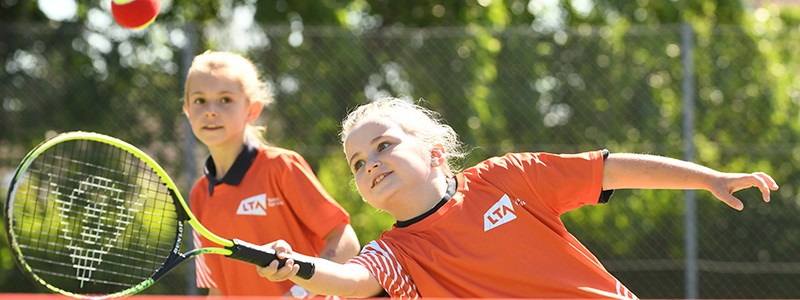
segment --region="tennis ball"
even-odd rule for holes
[[[160,0],[112,0],[111,7],[112,14],[117,23],[126,28],[135,29],[143,29],[150,25],[157,17],[160,7]]]

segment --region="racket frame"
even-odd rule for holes
[[[142,291],[151,286],[160,278],[189,258],[202,254],[216,254],[266,267],[276,257],[274,251],[239,240],[230,240],[219,236],[210,231],[201,224],[192,213],[176,185],[165,170],[153,159],[146,153],[134,146],[120,139],[98,133],[81,131],[74,131],[60,134],[44,141],[28,152],[19,165],[11,182],[6,203],[5,226],[9,243],[14,254],[16,263],[30,275],[33,279],[52,291],[68,296],[81,299],[105,299],[132,295]],[[133,155],[142,161],[156,173],[167,188],[176,204],[177,213],[181,217],[178,223],[176,240],[173,249],[162,265],[147,279],[136,285],[115,293],[104,295],[90,295],[73,293],[52,285],[37,275],[24,258],[15,234],[12,229],[14,221],[13,214],[15,194],[17,190],[19,177],[26,172],[34,160],[47,150],[58,144],[74,140],[87,140],[107,144],[121,149]],[[187,222],[195,231],[212,242],[225,248],[210,247],[194,249],[184,253],[180,253],[184,222]],[[301,267],[298,277],[309,279],[314,273],[314,264],[309,262],[296,261]],[[279,259],[279,268],[285,264],[286,259]]]

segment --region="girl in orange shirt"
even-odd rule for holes
[[[344,262],[359,252],[359,242],[349,222],[348,213],[330,197],[316,178],[308,163],[297,152],[268,145],[261,137],[261,128],[253,126],[263,109],[272,99],[252,62],[236,53],[208,51],[195,57],[189,70],[185,86],[184,112],[196,137],[208,148],[210,155],[205,164],[204,175],[193,187],[190,196],[190,206],[200,222],[216,233],[225,236],[235,236],[247,242],[262,244],[278,239],[287,240],[306,253],[333,261]],[[253,273],[253,265],[220,257],[201,257],[196,260],[198,287],[209,289],[210,295],[229,295],[306,296],[301,287],[293,287],[291,282],[270,282]],[[201,247],[211,242],[195,234],[196,247]]]
[[[609,153],[605,150],[575,154],[515,153],[489,159],[456,174],[451,164],[452,158],[464,156],[457,134],[431,111],[400,99],[387,98],[363,105],[350,113],[343,123],[342,138],[345,153],[360,193],[369,204],[392,215],[398,220],[393,228],[365,246],[359,255],[344,264],[304,257],[285,241],[277,241],[267,245],[289,259],[283,268],[277,270],[277,262],[258,270],[259,274],[275,281],[290,280],[316,293],[354,297],[372,297],[385,293],[392,297],[595,298],[636,299],[635,295],[606,270],[593,254],[567,231],[560,219],[560,214],[581,206],[606,202],[614,189],[641,188],[664,189],[705,189],[734,209],[741,210],[744,204],[731,193],[750,187],[758,187],[765,202],[770,200],[770,191],[779,187],[766,173],[724,173],[689,162],[652,155]],[[293,264],[293,258],[316,262],[316,274],[306,281],[295,276],[299,268]]]

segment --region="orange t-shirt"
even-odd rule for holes
[[[349,215],[324,189],[305,160],[298,154],[290,150],[274,147],[260,147],[248,143],[234,163],[231,169],[220,182],[213,184],[213,163],[210,158],[206,165],[206,174],[193,187],[190,196],[190,207],[200,223],[217,235],[230,239],[235,238],[258,245],[282,239],[290,243],[295,251],[317,257],[325,244],[324,238],[334,227],[349,224]],[[275,283],[259,276],[254,265],[218,255],[201,255],[196,257],[197,285],[202,288],[218,287],[224,295],[260,295],[279,296],[287,292],[294,284],[289,281]],[[219,246],[195,233],[195,247]]]
[[[611,193],[602,193],[603,155],[601,151],[562,155],[542,153],[517,153],[489,159],[456,175],[457,186],[453,197],[431,215],[405,227],[395,227],[367,245],[358,256],[348,262],[366,266],[391,297],[482,298],[616,298],[632,299],[636,297],[605,269],[594,255],[571,234],[567,231],[560,218],[561,213],[589,204],[596,204]]]

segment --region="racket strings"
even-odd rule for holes
[[[21,255],[33,272],[44,281],[66,291],[81,294],[109,294],[137,284],[149,278],[175,247],[176,237],[180,232],[174,201],[159,176],[145,163],[125,150],[105,143],[83,140],[74,140],[55,145],[36,158],[22,177],[14,198],[13,229]]]

